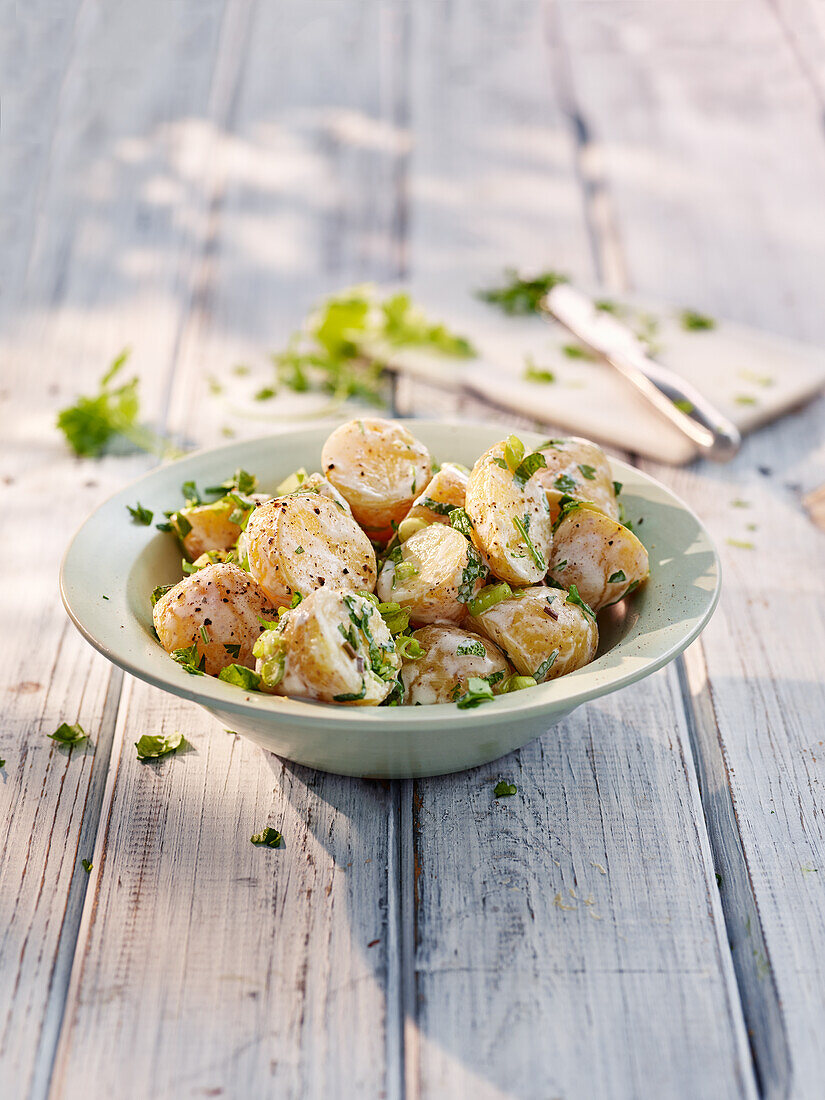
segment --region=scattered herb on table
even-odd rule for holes
[[[746,394],[737,394],[734,399],[736,404],[743,406],[754,406],[758,404],[758,400],[754,396]]]
[[[88,736],[79,724],[74,724],[70,725],[65,722],[63,722],[54,733],[49,735],[50,738],[62,744],[71,745],[75,744],[84,739]]]
[[[154,759],[174,752],[185,743],[182,734],[177,731],[168,735],[159,734],[155,735],[144,734],[135,744],[138,758],[142,760],[147,759]]]
[[[736,548],[750,550],[756,549],[753,542],[734,538],[727,538],[726,543],[731,546]]]
[[[266,827],[259,833],[253,835],[250,839],[251,843],[257,846],[261,846],[276,849],[285,847],[285,842],[281,832],[270,827]]]
[[[6,764],[6,760],[4,758],[0,758],[0,768],[4,768]]]
[[[694,410],[695,406],[689,400],[683,399],[673,400],[673,406],[683,413],[687,415],[691,414]]]
[[[81,864],[84,871],[89,874],[93,868],[93,863],[89,860],[85,858],[81,860]]]
[[[707,331],[716,328],[716,321],[711,317],[691,309],[683,309],[680,314],[680,321],[682,328],[688,331]]]
[[[549,369],[537,366],[534,360],[531,356],[527,356],[525,360],[525,367],[522,376],[524,380],[536,383],[545,384],[550,384],[556,381],[555,373]]]
[[[562,346],[562,353],[568,358],[575,360],[595,361],[598,357],[590,349],[580,344],[575,344],[569,343]]]
[[[126,506],[132,518],[132,522],[137,525],[149,526],[153,518],[153,512],[145,508],[138,502],[135,507],[130,506]]]
[[[518,789],[515,784],[502,779],[496,785],[494,789],[494,795],[496,798],[512,796],[516,794]]]
[[[569,280],[566,275],[553,271],[546,271],[531,278],[522,277],[515,268],[507,268],[504,273],[504,284],[478,292],[478,297],[482,300],[499,307],[506,313],[512,315],[525,315],[537,312],[540,302],[545,295],[556,286]]]

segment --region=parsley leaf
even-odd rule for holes
[[[493,689],[486,679],[478,677],[469,677],[467,683],[467,690],[456,699],[456,704],[459,709],[471,709],[494,699]]]
[[[544,456],[541,452],[537,451],[526,456],[519,464],[514,472],[514,480],[517,486],[523,489],[527,482],[539,468],[546,468],[546,460]]]
[[[569,343],[562,346],[562,353],[570,359],[579,360],[595,361],[597,357],[590,349],[582,345]]]
[[[254,834],[250,839],[251,843],[257,846],[263,846],[274,849],[286,847],[282,833],[270,827],[266,827],[258,834]]]
[[[173,583],[168,585],[159,585],[152,591],[151,598],[151,603],[152,607],[169,591],[174,587]]]
[[[425,497],[418,503],[436,514],[444,516],[448,516],[456,508],[455,504],[437,501],[429,497]]]
[[[89,860],[85,858],[81,860],[81,864],[84,871],[89,874],[93,868],[93,863]]]
[[[517,793],[517,787],[516,785],[505,780],[500,780],[496,785],[494,789],[494,795],[496,798],[513,796]]]
[[[455,650],[457,656],[464,656],[471,655],[483,657],[486,655],[486,650],[482,641],[477,641],[460,643]]]
[[[253,670],[245,666],[237,664],[230,664],[219,671],[218,679],[226,683],[251,691],[258,690],[261,682],[261,676]]]
[[[537,366],[532,356],[525,356],[525,368],[522,375],[524,380],[542,384],[551,384],[555,382],[556,378],[554,372],[546,368],[542,368]]]
[[[202,655],[199,660],[197,643],[193,643],[190,647],[176,649],[171,654],[172,659],[181,665],[182,668],[187,672],[194,675],[205,675],[205,655]]]
[[[50,738],[62,744],[71,745],[75,744],[84,739],[88,736],[79,724],[75,724],[69,725],[64,721],[53,734],[48,735]]]
[[[683,309],[680,314],[680,321],[682,328],[688,331],[705,331],[714,329],[716,326],[716,321],[711,317],[690,309]]]
[[[175,732],[168,735],[159,734],[155,735],[145,734],[135,743],[138,759],[155,759],[175,751],[185,743],[181,732]]]
[[[626,581],[626,575],[623,570],[620,569],[610,575],[608,579],[608,583],[621,583]]]
[[[126,506],[132,518],[132,522],[138,525],[149,526],[153,518],[153,512],[145,508],[138,502],[134,508],[128,505]]]
[[[505,283],[501,286],[480,291],[477,296],[482,300],[499,307],[508,315],[524,315],[537,312],[542,299],[554,286],[568,281],[567,276],[554,271],[547,271],[530,278],[521,277],[516,269],[509,268],[505,270]]]
[[[472,521],[464,508],[451,506],[449,513],[450,525],[457,530],[468,539],[470,539],[473,527]]]
[[[577,482],[570,476],[566,474],[561,474],[554,481],[554,487],[559,491],[566,494],[574,491],[577,487]]]
[[[614,480],[612,484],[613,484],[614,496],[618,497],[622,491],[623,485],[621,482]]]
[[[487,571],[482,558],[472,543],[467,543],[467,563],[463,569],[457,595],[458,602],[466,604],[472,601],[476,582],[485,576]]]
[[[351,702],[360,700],[364,698],[366,693],[366,682],[365,678],[362,678],[361,690],[357,693],[345,693],[334,695],[333,698],[336,702]]]
[[[567,597],[567,602],[580,608],[586,615],[595,620],[595,614],[588,604],[580,596],[576,585],[570,585]]]
[[[583,464],[578,466],[578,468],[584,478],[588,480],[594,480],[596,476],[596,469],[591,465]]]
[[[528,532],[529,515],[525,514],[524,518],[513,517],[513,523],[521,539],[526,545],[529,553],[537,568],[545,572],[547,571],[547,565],[543,555],[539,549],[533,543]]]
[[[545,660],[544,659],[533,674],[533,678],[537,683],[541,681],[554,664],[559,654],[559,649],[554,649]]]

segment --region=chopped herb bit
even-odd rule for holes
[[[560,571],[564,569],[568,564],[568,560],[566,558],[560,562],[556,563],[550,567],[552,571]]]
[[[726,543],[731,546],[737,548],[749,550],[755,549],[754,543],[750,541],[737,539],[738,538],[727,538]]]
[[[92,396],[81,396],[74,405],[60,411],[55,425],[63,432],[70,446],[76,454],[82,457],[96,457],[102,454],[110,440],[121,435],[142,450],[165,456],[176,453],[165,438],[140,425],[138,421],[139,410],[138,377],[114,388],[111,383],[122,369],[130,354],[126,348],[111,364],[101,380],[98,392]]]
[[[578,468],[584,478],[588,480],[594,480],[596,476],[596,469],[591,465],[582,464],[578,466]]]
[[[734,399],[736,403],[742,406],[754,406],[758,404],[757,398],[746,394],[737,394]]]
[[[504,273],[506,282],[501,286],[480,291],[478,297],[487,302],[497,306],[509,315],[524,315],[537,312],[541,301],[547,293],[557,285],[568,281],[566,276],[554,271],[547,271],[532,278],[522,278],[515,269],[507,268]]]
[[[541,570],[543,573],[547,571],[547,565],[542,553],[534,544],[528,533],[529,515],[525,514],[523,518],[513,517],[513,523],[521,539],[526,545],[528,551],[537,568]]]
[[[223,391],[223,384],[213,375],[209,375],[206,379],[209,391],[212,395],[220,395]]]
[[[218,494],[222,496],[233,492],[243,495],[251,494],[256,490],[258,483],[258,477],[239,467],[231,477],[227,479],[219,485],[207,488],[206,492],[210,494]]]
[[[128,505],[126,506],[132,518],[132,522],[137,525],[149,526],[153,518],[153,512],[145,508],[138,502],[134,508]]]
[[[579,344],[568,343],[563,345],[561,349],[564,355],[571,359],[580,360],[595,361],[598,357],[588,348]]]
[[[437,501],[429,497],[425,497],[418,503],[436,514],[444,516],[448,516],[456,507],[454,504]]]
[[[203,675],[205,671],[205,654],[199,658],[197,644],[193,643],[190,647],[176,649],[171,654],[172,659],[181,665],[182,668],[187,672],[194,675]]]
[[[476,582],[484,577],[487,571],[482,558],[471,542],[467,543],[467,563],[463,569],[457,595],[457,601],[466,604],[472,603]]]
[[[193,480],[186,480],[181,487],[181,492],[185,501],[186,507],[190,507],[199,505],[203,503],[202,498]]]
[[[599,311],[610,313],[617,316],[621,316],[625,311],[623,306],[613,300],[604,298],[594,301],[594,307]]]
[[[269,400],[275,397],[277,392],[276,389],[270,386],[264,386],[254,393],[254,400],[261,402],[264,401]]]
[[[377,604],[380,614],[391,634],[396,635],[401,633],[406,630],[409,624],[410,610],[408,607],[402,607],[396,602],[387,602]]]
[[[538,469],[546,468],[546,460],[543,454],[539,451],[535,451],[525,457],[516,468],[514,472],[514,481],[519,488],[524,488],[528,480],[535,474]]]
[[[64,721],[53,734],[48,735],[50,738],[60,743],[70,745],[75,744],[84,739],[88,736],[79,724],[75,724],[69,725]]]
[[[304,553],[304,548],[301,546],[297,546],[294,552],[295,552],[296,556]]]
[[[111,598],[107,595],[102,595],[102,599],[107,600],[107,601]]]
[[[180,732],[175,731],[174,733],[167,735],[160,734],[156,735],[145,734],[135,743],[138,759],[154,759],[170,753],[174,752],[184,744],[184,739]]]
[[[513,597],[514,593],[506,581],[493,584],[489,584],[482,588],[468,603],[468,609],[471,615],[477,616],[488,610],[500,602]]]
[[[548,439],[541,443],[536,449],[542,451],[549,449],[558,450],[563,450],[566,442],[564,439]]]
[[[567,602],[578,607],[595,621],[595,614],[588,604],[580,596],[576,585],[571,585],[568,592],[567,598]]]
[[[460,508],[451,507],[449,514],[450,524],[453,528],[457,530],[470,540],[473,527],[472,521],[464,508]]]
[[[617,498],[621,492],[624,484],[618,481],[614,480],[612,484],[613,484],[613,488],[614,494]]]
[[[522,376],[524,380],[542,384],[553,384],[556,380],[555,373],[551,370],[537,366],[532,356],[526,356],[525,361],[526,365]]]
[[[534,673],[533,678],[537,683],[541,681],[554,664],[559,654],[559,649],[554,649],[544,661],[543,660]]]
[[[516,785],[505,780],[500,780],[494,788],[494,795],[496,798],[513,796],[517,793],[517,787]]]
[[[469,677],[467,683],[467,690],[456,699],[456,704],[459,709],[471,709],[494,699],[493,689],[486,679],[478,677]]]
[[[259,689],[261,681],[261,676],[253,670],[245,666],[237,664],[231,664],[220,670],[218,677],[221,681],[249,691],[254,691]]]
[[[620,569],[613,573],[612,573],[608,579],[608,583],[622,583],[626,581],[626,575],[623,570]]]
[[[93,868],[93,863],[89,860],[85,858],[81,860],[81,865],[83,869],[87,874],[90,873]]]
[[[747,508],[751,507],[751,502],[740,498],[737,498],[730,501],[731,507],[742,508]]]
[[[685,399],[673,400],[674,407],[683,413],[687,415],[691,414],[694,410],[694,406],[693,403]]]
[[[333,698],[336,702],[351,702],[360,700],[364,698],[366,693],[366,680],[362,677],[362,683],[360,692],[356,693],[346,693],[334,695]]]
[[[478,640],[473,642],[460,643],[456,649],[456,656],[462,656],[473,655],[483,657],[486,655],[486,650],[482,641]]]
[[[683,309],[680,314],[680,321],[682,328],[688,331],[706,331],[716,328],[716,321],[711,317],[690,309]]]
[[[574,491],[577,487],[577,482],[570,476],[566,474],[560,474],[555,480],[553,484],[556,489],[564,494],[568,494]]]
[[[211,640],[207,629],[205,625],[202,625],[199,630],[200,635],[205,645],[206,644],[210,644]]]
[[[267,827],[259,833],[254,835],[250,838],[251,843],[257,846],[265,846],[273,849],[284,848],[285,844],[283,836],[281,832],[270,827]]]
[[[739,370],[739,375],[742,379],[753,383],[763,387],[769,387],[775,384],[775,380],[772,376],[761,374],[748,370]]]
[[[159,585],[152,591],[151,598],[151,605],[154,607],[157,602],[169,591],[175,586],[170,584],[168,585]]]
[[[238,657],[240,653],[241,645],[239,644],[232,644],[224,643],[223,646],[225,652],[231,656]]]
[[[499,681],[503,680],[505,674],[505,670],[498,670],[483,677],[491,686],[495,686]]]
[[[6,764],[6,760],[4,758],[0,758],[0,768],[4,768]]]
[[[249,376],[251,369],[247,364],[237,364],[232,367],[232,373],[236,376],[240,377]]]

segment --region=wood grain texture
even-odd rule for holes
[[[804,513],[800,498],[823,478],[823,405],[821,401],[748,439],[736,461],[722,468],[698,465],[686,471],[652,470],[700,510],[722,553],[726,583],[719,612],[686,662],[685,684],[698,751],[704,802],[722,886],[722,899],[763,1094],[813,1097],[821,1093],[822,1051],[812,1032],[823,1013],[822,841],[818,730],[823,706],[823,619],[820,612],[824,542]],[[580,103],[601,150],[613,217],[626,244],[625,266],[633,287],[818,341],[825,333],[812,290],[825,276],[821,231],[825,160],[821,118],[809,77],[770,10],[753,9],[744,40],[735,5],[718,7],[699,23],[675,9],[668,18],[648,4],[591,7],[587,20],[573,6],[564,9]],[[788,160],[786,140],[807,148],[805,158]],[[735,37],[740,61],[735,67],[722,61]],[[752,112],[741,109],[756,87],[748,74],[761,73]],[[771,592],[781,591],[781,619]],[[647,197],[642,209],[639,168]],[[617,101],[631,108],[616,115]]]

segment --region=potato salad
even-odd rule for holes
[[[182,550],[182,579],[152,592],[154,628],[161,645],[186,674],[213,676],[244,690],[344,706],[416,706],[440,703],[467,709],[573,672],[594,660],[599,644],[598,612],[630,595],[649,578],[648,554],[636,534],[621,521],[620,488],[600,447],[584,439],[550,439],[531,452],[515,434],[499,441],[467,468],[448,459],[440,463],[405,425],[381,418],[363,418],[339,426],[323,444],[319,471],[294,470],[270,494],[258,491],[257,477],[243,470],[202,494],[191,481],[183,486],[185,506],[169,513],[163,525]]]

